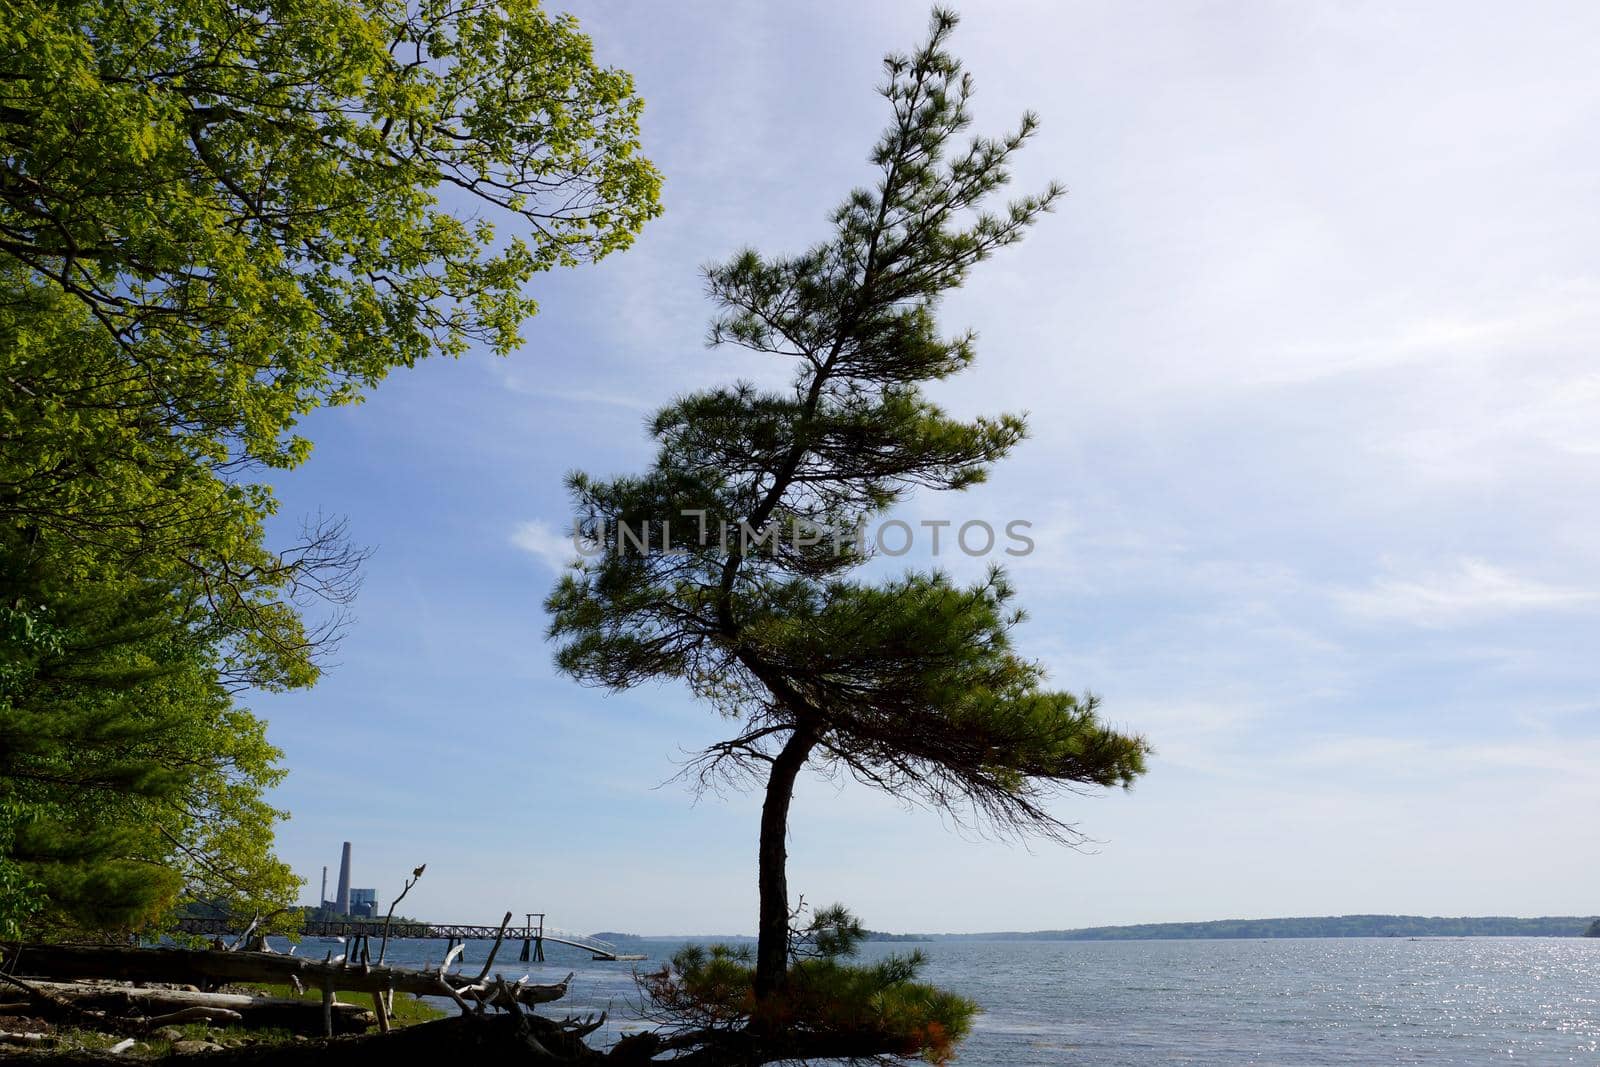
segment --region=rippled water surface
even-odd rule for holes
[[[1125,1065],[1180,1064],[1600,1064],[1600,939],[1474,938],[1470,939],[1324,939],[1251,941],[1035,942],[935,942],[918,945],[866,945],[868,957],[919,947],[928,958],[927,979],[974,998],[985,1010],[959,1059],[967,1067],[1024,1067],[1048,1064]],[[587,954],[550,947],[546,964],[516,964],[517,944],[496,971],[550,982],[576,971],[571,997],[548,1008],[576,1012],[610,1010],[610,1040],[631,1029],[627,1017],[636,1000],[631,968],[655,965],[595,962]],[[399,962],[438,961],[442,943],[400,943]],[[636,947],[659,961],[682,942],[648,941]],[[468,969],[480,967],[489,945],[474,942],[468,948]]]

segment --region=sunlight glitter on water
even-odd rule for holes
[[[1600,1064],[1600,939],[1494,938],[1413,940],[1394,938],[1254,941],[1007,942],[938,941],[916,945],[928,958],[927,979],[974,998],[986,1009],[960,1053],[960,1067],[1211,1065],[1474,1065],[1492,1062],[1539,1065]],[[604,1037],[610,1041],[635,1028],[628,1018],[638,999],[630,964],[594,962],[582,953],[550,950],[548,963],[497,966],[513,979],[531,971],[535,981],[553,981],[575,970],[572,994],[553,1013],[612,1012]],[[443,946],[408,943],[400,960],[436,963]],[[673,952],[682,941],[648,941],[639,947],[653,958],[636,966],[647,969]],[[864,954],[874,958],[905,949],[893,944],[868,944]],[[468,958],[481,961],[488,945],[471,944]]]

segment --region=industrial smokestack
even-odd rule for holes
[[[319,910],[327,906],[328,900],[326,892],[328,869],[327,865],[323,865],[322,869],[321,888],[319,895],[317,906]]]
[[[350,910],[351,864],[351,843],[347,841],[343,843],[342,857],[338,882],[336,908],[337,914],[348,915]]]

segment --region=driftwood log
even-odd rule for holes
[[[94,978],[184,984],[208,982],[255,982],[297,984],[307,989],[330,989],[336,992],[384,993],[394,992],[451,997],[493,1004],[504,996],[485,973],[476,977],[386,966],[352,965],[340,959],[323,961],[272,953],[105,946],[28,945],[4,949],[3,970],[16,976],[66,980]],[[515,983],[507,986],[521,1006],[532,1006],[561,999],[567,992],[571,976],[555,984]]]
[[[52,1001],[62,1002],[81,1012],[97,1012],[117,1018],[139,1017],[147,1029],[201,1019],[249,1028],[277,1027],[308,1036],[323,1033],[324,1017],[322,1004],[314,1001],[242,994],[208,993],[174,989],[138,987],[100,983],[66,983],[47,981],[28,981],[28,986]],[[355,1004],[337,1003],[333,1012],[335,1034],[362,1033],[376,1022],[374,1013]]]
[[[527,1067],[574,1064],[620,1067],[619,1062],[582,1044],[580,1028],[538,1017],[503,1014],[480,1016],[473,1014],[399,1028],[389,1033],[282,1044],[261,1044],[235,1046],[205,1053],[194,1061],[210,1067],[390,1067],[406,1063],[477,1063]],[[6,1050],[3,1063],[47,1067],[107,1067],[128,1063],[127,1057],[101,1052],[34,1051],[20,1048]]]
[[[336,992],[369,993],[380,1030],[389,1031],[388,999],[397,992],[448,997],[465,1011],[473,1004],[519,1010],[564,997],[572,975],[556,984],[530,984],[525,979],[512,983],[489,979],[489,972],[501,943],[499,938],[476,978],[447,972],[462,946],[447,954],[438,970],[428,971],[349,963],[341,957],[319,961],[274,953],[107,946],[21,945],[6,950],[0,968],[9,975],[62,979],[92,978],[165,983],[261,982],[290,984],[301,990],[321,990],[322,1034],[331,1038],[336,1032]]]
[[[278,1044],[236,1046],[204,1054],[206,1067],[389,1067],[410,1062],[495,1064],[510,1067],[748,1067],[756,1064],[831,1061],[875,1062],[898,1051],[871,1038],[845,1033],[780,1035],[776,1041],[745,1033],[728,1033],[691,1040],[664,1040],[653,1033],[634,1034],[606,1050],[591,1049],[582,1040],[598,1026],[594,1021],[556,1020],[514,1012],[481,1016],[474,1013],[363,1036]],[[45,1067],[114,1067],[128,1059],[102,1052],[17,1051],[7,1053],[4,1063]]]

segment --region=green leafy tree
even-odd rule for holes
[[[659,207],[659,174],[638,152],[639,101],[627,73],[599,65],[573,18],[547,14],[533,0],[274,0],[242,6],[210,0],[13,0],[0,7],[0,382],[26,411],[7,420],[0,520],[89,546],[97,559],[166,556],[203,572],[217,599],[255,603],[265,643],[294,644],[292,611],[268,606],[284,588],[315,584],[331,546],[326,536],[276,559],[260,550],[259,521],[276,508],[266,486],[237,484],[240,470],[301,463],[311,445],[293,431],[299,417],[321,404],[354,402],[392,368],[480,343],[502,354],[516,347],[518,323],[537,308],[524,287],[541,271],[600,257],[627,244]],[[107,466],[130,480],[102,491]],[[227,483],[203,484],[204,467]]]
[[[245,458],[289,466],[304,457],[307,442],[284,432],[320,402],[348,402],[394,367],[480,342],[503,354],[516,346],[519,322],[536,309],[522,287],[540,271],[592,259],[622,247],[658,209],[658,173],[637,153],[639,102],[627,73],[600,66],[572,17],[549,15],[532,0],[274,0],[242,5],[209,0],[9,0],[0,11],[0,250],[84,304],[122,350],[130,402],[153,401],[168,426],[226,448],[216,461]],[[496,212],[515,229],[498,235],[491,222]]]
[[[974,356],[973,335],[941,336],[934,321],[939,297],[962,283],[973,266],[1014,242],[1062,195],[1056,186],[996,209],[988,206],[1037,122],[1031,114],[1008,136],[957,141],[969,121],[970,81],[946,46],[956,16],[936,11],[930,39],[912,55],[887,57],[884,95],[893,119],[870,157],[880,173],[875,188],[855,190],[833,215],[833,237],[796,257],[769,259],[749,250],[708,271],[709,291],[721,309],[710,336],[795,365],[792,388],[768,391],[745,384],[688,395],[659,412],[651,427],[660,447],[651,470],[607,482],[571,475],[581,535],[603,548],[562,579],[548,601],[559,667],[582,681],[618,689],[661,678],[682,679],[738,725],[737,735],[706,750],[696,768],[703,783],[719,775],[752,776],[765,787],[759,846],[759,940],[752,981],[755,997],[780,1003],[793,992],[785,841],[794,782],[805,766],[846,773],[875,788],[1001,830],[1074,837],[1048,804],[1057,789],[1126,785],[1143,771],[1146,743],[1102,724],[1093,698],[1047,689],[1041,667],[1014,652],[1010,633],[1022,617],[1000,569],[968,588],[933,570],[875,583],[851,577],[870,553],[848,533],[919,489],[961,489],[977,483],[1025,434],[1019,415],[959,420],[929,401],[921,387],[967,368]]]
[[[0,371],[12,392],[0,413],[0,567],[19,575],[39,567],[87,580],[141,576],[155,582],[189,585],[187,625],[208,632],[226,652],[218,667],[228,685],[279,689],[307,685],[316,679],[316,655],[337,626],[337,615],[308,628],[299,609],[318,598],[340,606],[353,594],[360,555],[342,542],[339,523],[314,523],[300,542],[271,549],[266,544],[264,522],[277,508],[269,486],[241,482],[216,469],[224,451],[216,441],[167,425],[161,398],[142,392],[119,347],[80,302],[48,285],[31,280],[17,263],[0,265],[0,338]]]
[[[659,175],[638,150],[640,103],[627,73],[599,65],[577,23],[526,0],[269,0],[244,6],[210,0],[6,0],[0,9],[0,622],[0,934],[29,922],[85,928],[133,927],[186,900],[220,901],[256,913],[292,900],[294,880],[269,852],[276,812],[260,798],[281,773],[260,722],[235,703],[239,692],[311,685],[354,591],[360,557],[337,522],[311,522],[298,543],[270,545],[264,531],[278,503],[253,472],[298,465],[310,452],[296,422],[318,405],[354,402],[391,369],[479,344],[503,355],[518,346],[517,324],[536,309],[526,287],[542,270],[589,261],[625,247],[659,208]],[[333,605],[322,621],[306,619],[317,600]]]

